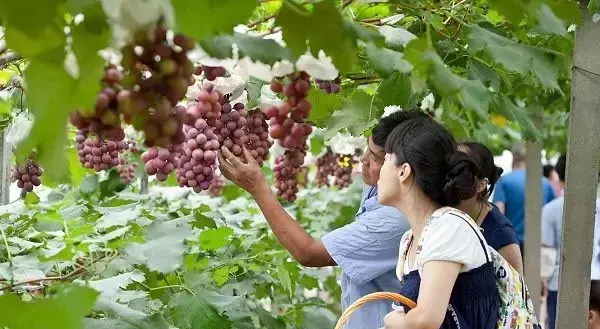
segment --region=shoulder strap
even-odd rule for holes
[[[483,241],[482,237],[478,234],[477,230],[467,219],[452,212],[448,213],[452,215],[462,219],[473,231],[477,237],[484,252],[486,258],[486,262],[489,263],[491,262],[491,259],[487,249],[487,244]]]

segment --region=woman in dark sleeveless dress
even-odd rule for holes
[[[400,293],[416,301],[418,306],[405,313],[398,310],[389,313],[385,319],[385,329],[495,329],[498,320],[500,301],[493,267],[486,243],[478,227],[468,215],[452,207],[476,195],[478,167],[465,153],[458,151],[456,142],[448,131],[430,118],[409,120],[396,128],[389,137],[386,146],[386,156],[378,185],[378,196],[380,203],[398,208],[408,219],[411,229],[402,239],[397,274],[403,285]]]

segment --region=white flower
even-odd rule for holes
[[[598,23],[600,20],[600,13],[595,13],[592,18],[592,20],[594,23]]]
[[[431,93],[429,93],[421,102],[420,110],[433,110],[434,108],[435,102],[435,98],[433,94]]]
[[[283,77],[294,72],[294,64],[286,60],[282,60],[284,61],[279,61],[274,64],[272,68],[272,72],[275,77]]]
[[[339,73],[333,64],[331,58],[329,57],[321,50],[319,52],[318,59],[314,57],[309,53],[303,55],[297,60],[296,65],[297,70],[306,72],[314,78],[322,80],[333,80],[338,77]]]
[[[568,27],[567,32],[575,32],[577,28],[577,25],[573,24],[572,24]]]
[[[386,117],[396,112],[402,111],[402,108],[399,106],[393,105],[389,105],[391,106],[387,106],[384,108],[384,112],[382,116],[380,117],[382,118]]]

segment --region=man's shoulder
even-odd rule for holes
[[[564,204],[564,196],[559,196],[553,200],[544,205],[543,204],[542,210],[543,214],[552,215],[556,216],[557,217],[561,217],[562,215],[562,211]]]

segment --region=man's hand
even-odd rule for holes
[[[219,168],[225,177],[243,189],[254,195],[257,192],[263,190],[269,191],[269,187],[259,165],[249,152],[244,147],[243,152],[245,163],[244,163],[230,152],[226,147],[222,147],[218,157],[219,159]]]
[[[386,315],[384,318],[384,329],[398,329],[405,328],[403,319],[406,315],[403,311],[395,310]]]

